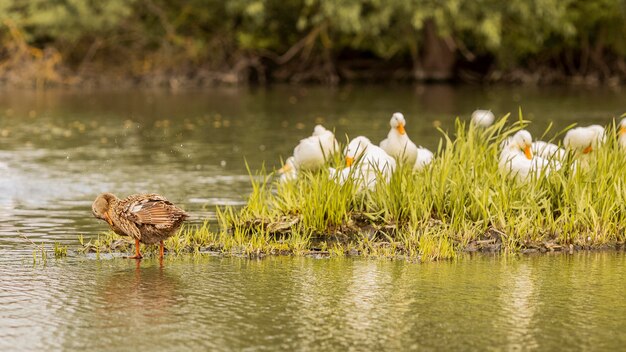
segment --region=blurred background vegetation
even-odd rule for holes
[[[117,84],[121,83],[173,87],[226,83],[311,82],[332,83],[351,81],[454,81],[487,82],[501,81],[542,83],[571,82],[619,84],[626,81],[626,0],[343,0],[196,0],[178,1],[154,0],[1,0],[0,5],[0,79],[3,83],[29,86]]]

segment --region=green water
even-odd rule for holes
[[[452,262],[419,264],[370,260],[287,258],[256,260],[206,257],[195,259],[166,260],[161,267],[155,260],[144,260],[138,268],[133,261],[69,259],[50,264],[45,268],[10,264],[12,271],[0,270],[3,284],[0,314],[0,349],[7,350],[157,350],[463,350],[473,349],[520,350],[621,350],[626,343],[626,303],[624,299],[626,256],[622,253],[590,253],[586,254],[497,259],[484,257]]]
[[[538,133],[554,122],[554,132],[574,122],[606,124],[625,111],[626,91],[604,89],[512,87],[393,86],[324,88],[277,87],[266,90],[240,89],[172,93],[155,91],[97,92],[0,92],[0,344],[0,350],[87,349],[91,350],[172,349],[242,350],[312,349],[319,350],[493,349],[500,350],[535,349],[622,349],[626,341],[625,256],[622,252],[512,258],[464,258],[458,262],[418,263],[341,259],[273,258],[260,261],[234,258],[166,258],[163,264],[147,259],[137,267],[134,261],[79,256],[33,264],[33,246],[25,237],[50,249],[55,241],[76,249],[79,234],[91,239],[106,228],[106,224],[91,217],[90,205],[97,194],[106,190],[122,196],[137,192],[159,192],[191,212],[193,224],[215,219],[215,206],[243,205],[250,185],[244,161],[253,169],[278,167],[299,140],[309,135],[315,122],[336,130],[338,136],[365,134],[376,143],[385,137],[391,112],[402,111],[408,119],[407,131],[416,143],[435,150],[440,136],[435,127],[451,130],[455,115],[466,119],[475,108],[487,108],[499,115],[523,107],[525,117],[534,121],[530,132]]]

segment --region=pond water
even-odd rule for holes
[[[94,260],[71,258],[51,262],[45,267],[17,263],[3,255],[0,268],[2,287],[0,291],[0,350],[231,350],[496,350],[622,350],[626,342],[626,302],[624,298],[626,257],[623,253],[583,253],[585,254],[510,258],[475,258],[453,262],[415,264],[398,261],[292,258],[272,258],[261,260],[209,257],[178,259],[167,258],[161,267],[157,260],[143,260],[140,266],[129,260]]]
[[[107,229],[104,222],[91,218],[90,205],[97,194],[107,190],[122,196],[137,192],[159,192],[191,212],[193,224],[214,219],[216,206],[244,204],[250,186],[246,163],[253,169],[278,167],[299,139],[309,136],[316,122],[335,129],[340,140],[362,134],[377,142],[385,137],[391,112],[402,111],[408,119],[407,131],[415,142],[435,150],[440,136],[435,126],[451,131],[456,115],[466,119],[475,108],[491,109],[497,116],[523,108],[524,117],[534,121],[530,132],[541,133],[552,122],[558,130],[574,122],[607,124],[625,111],[626,91],[605,89],[513,87],[379,86],[327,88],[278,86],[270,89],[226,89],[178,93],[154,91],[96,92],[56,91],[1,91],[0,99],[0,350],[95,348],[114,350],[148,347],[162,350],[203,346],[209,349],[340,349],[477,348],[487,346],[497,349],[538,348],[617,349],[626,343],[626,309],[623,278],[626,270],[623,252],[513,258],[476,258],[454,262],[421,264],[367,260],[274,258],[258,261],[228,258],[167,258],[163,264],[145,259],[138,268],[134,262],[122,259],[102,260],[81,256],[33,264],[33,241],[50,249],[55,241],[76,248],[79,234],[88,239]]]

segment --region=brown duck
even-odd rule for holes
[[[120,199],[110,193],[103,193],[97,196],[92,206],[92,212],[95,217],[106,221],[115,233],[122,236],[129,236],[135,240],[135,255],[130,259],[141,259],[140,242],[147,244],[160,244],[160,259],[164,254],[164,248],[163,241],[173,235],[187,218],[188,214],[168,201],[165,197],[157,194],[137,194],[131,195],[124,199]]]

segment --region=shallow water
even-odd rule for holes
[[[404,262],[341,259],[275,258],[260,260],[209,257],[165,260],[162,266],[155,260],[144,260],[138,268],[133,261],[118,259],[101,261],[73,258],[49,262],[47,266],[16,265],[3,256],[0,272],[2,279],[0,318],[0,350],[135,350],[139,349],[164,350],[457,350],[479,349],[516,350],[621,350],[626,342],[626,301],[623,297],[626,256],[622,253],[587,253],[583,254],[496,259],[483,257],[455,262],[416,264]]]
[[[552,122],[558,130],[574,122],[606,124],[625,111],[626,91],[601,89],[423,86],[308,88],[283,86],[266,90],[238,89],[176,93],[153,91],[100,92],[43,92],[3,91],[0,95],[0,322],[0,350],[92,348],[118,350],[137,346],[165,349],[204,346],[211,349],[339,349],[476,348],[488,346],[498,349],[536,348],[611,349],[623,347],[626,311],[623,297],[624,254],[614,253],[511,259],[480,258],[453,263],[410,264],[402,262],[276,258],[259,261],[217,258],[167,259],[161,268],[157,262],[144,260],[138,270],[132,261],[76,257],[33,264],[33,246],[25,237],[50,249],[55,241],[75,247],[79,234],[91,238],[106,229],[105,223],[91,218],[90,204],[98,193],[109,190],[121,196],[136,192],[159,192],[191,212],[193,224],[215,217],[215,206],[242,205],[250,186],[245,161],[253,169],[278,167],[299,139],[310,135],[315,122],[336,130],[338,136],[366,134],[376,143],[385,137],[391,112],[402,111],[408,119],[407,131],[418,144],[435,149],[440,136],[435,127],[452,130],[455,115],[465,118],[476,108],[492,109],[498,116],[523,106],[524,117],[534,121],[530,132],[540,133]]]

